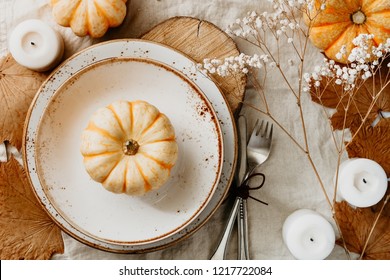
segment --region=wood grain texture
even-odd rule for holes
[[[142,39],[153,41],[167,45],[183,53],[200,64],[205,58],[211,58],[223,59],[226,57],[239,55],[239,51],[235,43],[228,35],[213,24],[209,22],[190,17],[173,17],[159,24],[142,36]],[[217,75],[212,75],[213,79],[225,96],[233,112],[238,111],[244,98],[245,87],[246,83],[246,76],[243,74],[238,74],[234,76],[221,77]]]

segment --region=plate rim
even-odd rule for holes
[[[66,59],[52,71],[39,88],[30,105],[26,115],[26,119],[23,127],[22,152],[23,163],[27,179],[33,190],[33,192],[41,206],[51,219],[61,230],[76,240],[91,247],[108,252],[117,253],[144,253],[156,251],[170,247],[180,242],[197,232],[214,214],[226,198],[233,180],[236,167],[238,154],[237,135],[237,130],[234,115],[230,107],[226,97],[221,90],[214,78],[210,76],[205,77],[208,79],[215,85],[226,105],[227,110],[231,120],[234,147],[232,148],[233,152],[233,158],[231,166],[232,167],[225,187],[221,197],[210,211],[202,221],[199,221],[195,227],[175,239],[168,241],[164,244],[156,245],[148,244],[153,246],[146,248],[135,248],[131,249],[127,248],[119,249],[111,248],[93,243],[78,236],[68,230],[58,221],[54,219],[36,192],[31,179],[27,156],[27,148],[28,128],[33,110],[40,93],[44,87],[63,66],[84,52],[86,52],[91,49],[106,45],[108,44],[137,42],[156,45],[163,48],[166,48],[180,55],[195,65],[198,63],[186,54],[171,47],[158,42],[142,39],[114,39],[92,45],[78,51]],[[180,70],[171,66],[171,67],[180,72]],[[187,76],[184,72],[183,75]],[[187,227],[192,224],[190,223]]]

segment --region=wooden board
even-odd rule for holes
[[[141,37],[143,39],[149,40],[167,45],[185,54],[200,64],[206,58],[211,58],[223,59],[226,57],[239,55],[239,51],[232,38],[213,24],[209,22],[190,17],[173,17],[159,24]],[[238,74],[234,76],[221,77],[217,75],[212,75],[212,77],[223,93],[226,97],[229,104],[233,112],[237,112],[241,106],[244,96],[246,81],[246,76],[243,74]]]

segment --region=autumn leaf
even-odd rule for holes
[[[346,248],[350,251],[361,255],[363,254],[362,259],[373,259],[390,260],[390,217],[376,213],[369,208],[353,208],[346,202],[344,201],[339,203],[335,203],[335,217],[337,220],[341,230],[343,239],[337,240],[337,244],[343,246],[345,241]],[[370,236],[370,232],[379,214],[380,216]],[[367,241],[367,245],[364,251],[364,248]]]
[[[22,168],[13,157],[6,163],[0,163],[0,259],[48,259],[55,253],[64,253],[64,246],[60,228],[51,220],[37,200]]]
[[[357,81],[356,84],[358,89],[351,94],[349,91],[345,92],[341,86],[336,84],[334,80],[323,79],[320,83],[320,87],[311,86],[310,94],[313,101],[325,107],[336,109],[336,111],[330,118],[334,130],[341,130],[345,128],[350,128],[353,123],[358,123],[360,124],[367,114],[367,123],[372,123],[381,111],[390,111],[390,84],[385,85],[388,80],[389,68],[385,67],[383,68],[372,77],[364,81]],[[377,100],[373,101],[376,95],[378,96]]]
[[[370,125],[363,125],[360,130],[358,130],[360,126],[354,122],[351,126],[351,130],[354,135],[356,133],[351,142],[346,144],[346,148],[348,153],[349,158],[367,158],[377,162],[385,171],[388,177],[390,177],[390,119],[381,119],[374,127]]]
[[[0,98],[1,102],[0,113],[0,142],[7,140],[20,151],[22,145],[23,127],[28,109],[37,91],[48,75],[32,71],[20,65],[9,54],[0,60]]]
[[[376,204],[371,207],[371,209],[375,212],[379,212],[382,208],[382,207],[385,202],[386,198],[390,196],[390,183],[389,181],[388,185],[386,194],[385,194],[383,199]],[[382,214],[390,218],[390,207],[384,207]]]
[[[343,90],[341,86],[336,84],[332,81],[325,79],[325,78],[318,82],[320,82],[320,86],[316,87],[312,84],[310,89],[310,93],[312,100],[313,101],[323,106],[330,108],[337,108],[344,100],[343,95],[342,97],[343,91]]]

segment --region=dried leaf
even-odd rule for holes
[[[323,78],[320,82],[320,86],[316,88],[313,84],[311,87],[310,92],[312,100],[313,101],[323,106],[330,108],[337,108],[344,99],[342,95],[343,90],[341,86],[336,84],[332,81],[329,81]]]
[[[317,89],[313,84],[310,91],[310,93],[313,101],[322,105],[323,106],[336,109],[336,111],[331,118],[331,122],[334,130],[346,128],[350,128],[353,123],[361,123],[364,117],[368,114],[367,123],[371,123],[377,118],[379,111],[390,111],[390,85],[384,86],[386,80],[388,81],[389,68],[385,67],[385,70],[378,71],[376,75],[364,81],[357,91],[350,97],[347,91],[345,93],[340,85],[335,84],[334,80],[329,81],[324,78]],[[378,98],[374,104],[372,98],[379,94],[382,87],[384,87]],[[360,84],[359,80],[356,84]]]
[[[390,194],[390,183],[389,181],[388,185],[386,194],[385,194],[383,199],[375,205],[374,205],[370,208],[375,212],[379,212],[382,208],[383,204],[384,204],[386,199]],[[384,215],[390,218],[390,207],[385,207],[383,210],[382,215]]]
[[[0,142],[7,140],[20,151],[22,143],[23,126],[25,121],[26,115],[33,98],[41,85],[48,75],[32,71],[20,65],[9,54],[0,60],[0,98],[1,102],[0,113]]]
[[[389,178],[390,176],[390,119],[382,119],[373,127],[370,125],[363,125],[352,140],[351,143],[347,144],[347,150],[349,158],[367,158],[375,161],[382,166],[386,173]],[[353,123],[351,127],[352,134],[358,130],[359,124]]]
[[[361,255],[365,244],[370,234],[370,232],[379,213],[375,213],[369,208],[353,208],[346,202],[344,201],[339,203],[335,203],[335,217],[339,224],[346,247],[350,251]],[[368,241],[368,243],[364,253],[362,259],[382,259],[390,260],[390,218],[384,215],[380,215],[377,223]],[[336,244],[343,245],[343,241],[338,239]]]
[[[50,219],[36,198],[30,185],[22,168],[13,157],[6,163],[0,163],[0,259],[48,259],[55,253],[63,253],[64,247],[60,228]]]

